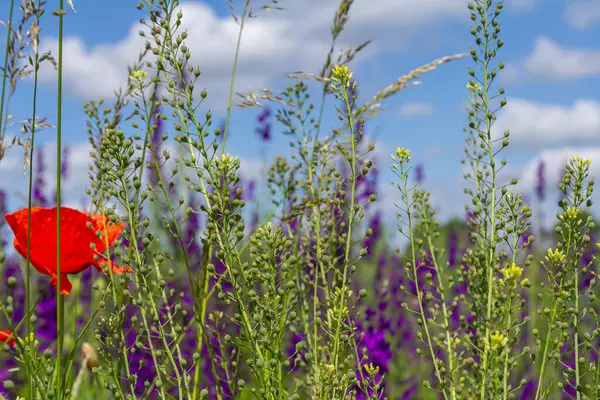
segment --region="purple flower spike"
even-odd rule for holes
[[[415,168],[415,179],[418,184],[422,184],[424,180],[424,168],[423,164],[418,164]]]
[[[271,130],[272,126],[270,121],[268,120],[271,115],[271,110],[266,106],[263,111],[258,115],[257,121],[259,125],[256,130],[257,133],[263,142],[269,142],[271,139]]]
[[[545,165],[544,161],[540,161],[538,165],[537,172],[536,194],[539,201],[543,201],[545,197],[545,184],[546,186],[545,177]]]

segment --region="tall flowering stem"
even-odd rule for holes
[[[403,214],[399,213],[397,217],[401,223],[398,227],[399,232],[404,233],[404,228],[408,229],[406,235],[410,241],[406,262],[406,274],[414,286],[414,293],[408,292],[408,296],[416,296],[414,305],[418,309],[413,312],[409,303],[403,303],[402,307],[409,310],[418,315],[422,330],[419,334],[433,363],[434,373],[439,385],[439,391],[444,400],[456,399],[456,385],[454,381],[455,367],[455,349],[460,339],[451,336],[449,329],[449,318],[444,295],[444,288],[435,253],[428,255],[423,248],[424,241],[420,237],[425,236],[429,246],[429,251],[434,250],[431,240],[432,230],[431,210],[427,204],[427,193],[417,189],[416,184],[409,187],[409,174],[412,167],[410,163],[410,150],[398,148],[392,158],[394,162],[392,170],[401,182],[395,185],[401,194]],[[444,338],[444,346],[447,354],[449,382],[447,382],[445,369],[436,351],[437,346],[430,322],[434,320],[436,313],[432,311],[433,316],[427,315],[427,307],[434,294],[425,292],[423,286],[432,284],[433,272],[426,272],[424,283],[422,277],[423,271],[428,269],[431,259],[438,279],[441,304],[443,312],[443,317],[441,324],[445,332],[441,333]],[[416,353],[422,355],[420,348]],[[431,385],[428,381],[425,385],[429,387]],[[396,248],[396,252],[400,254],[400,250]],[[407,290],[402,285],[401,290]]]
[[[57,11],[59,23],[58,36],[58,58],[57,105],[56,168],[56,220],[57,250],[56,272],[58,277],[57,282],[57,294],[58,298],[57,319],[57,347],[55,376],[56,384],[56,398],[61,400],[63,392],[63,382],[62,363],[64,335],[64,297],[61,293],[61,248],[61,184],[62,176],[61,172],[62,160],[62,97],[63,75],[63,20],[65,12],[64,7],[64,0],[59,0],[59,10]],[[35,120],[31,122],[35,124]]]
[[[497,150],[492,133],[492,126],[496,118],[494,106],[491,101],[497,96],[490,96],[490,89],[498,70],[505,68],[502,62],[495,69],[491,64],[497,52],[503,46],[503,41],[499,39],[500,26],[498,18],[503,6],[502,1],[476,0],[469,3],[468,7],[471,11],[471,20],[477,25],[470,29],[479,49],[472,48],[470,52],[472,58],[479,70],[480,74],[470,67],[469,74],[473,77],[468,86],[473,94],[473,103],[469,113],[470,121],[469,126],[473,139],[473,154],[471,162],[474,171],[472,177],[475,181],[474,203],[479,213],[486,216],[479,227],[477,246],[477,255],[475,260],[485,271],[485,275],[478,278],[476,284],[481,290],[481,299],[477,301],[476,307],[479,319],[478,327],[483,328],[483,334],[480,338],[481,359],[479,391],[479,397],[483,400],[488,397],[488,383],[492,383],[488,370],[493,353],[491,336],[500,317],[494,310],[495,298],[495,271],[497,262],[496,247],[499,240],[497,211],[499,186],[497,181],[498,167],[496,163]],[[508,146],[508,134],[507,132],[501,148]],[[507,103],[503,98],[500,103],[500,109]],[[501,95],[505,92],[501,88],[497,95]],[[503,195],[507,192],[503,188]]]
[[[349,277],[350,268],[354,263],[351,259],[353,225],[358,221],[357,217],[359,208],[356,203],[357,167],[359,157],[357,153],[357,146],[361,132],[357,131],[352,110],[355,99],[349,95],[357,83],[352,81],[352,74],[347,66],[335,66],[332,71],[333,90],[344,104],[344,113],[347,119],[346,123],[349,129],[350,152],[342,151],[344,157],[350,165],[350,201],[348,205],[348,223],[343,260],[343,269],[340,289],[334,293],[334,299],[338,301],[333,311],[339,313],[334,316],[333,349],[333,369],[337,371],[339,369],[341,338],[343,334],[342,328],[347,324],[348,316],[347,294],[349,290],[347,286]],[[333,388],[332,398],[337,398],[337,389]]]
[[[549,288],[545,290],[547,299],[551,301],[552,308],[545,308],[542,317],[546,322],[547,336],[540,346],[541,360],[536,399],[544,399],[549,387],[546,378],[549,362],[555,362],[563,368],[563,376],[567,382],[558,382],[558,386],[566,392],[573,392],[576,399],[589,398],[597,398],[599,391],[598,385],[600,374],[598,370],[597,352],[594,348],[593,336],[584,330],[588,327],[587,320],[591,319],[596,327],[600,326],[594,308],[596,300],[594,279],[587,288],[584,282],[590,272],[597,279],[597,273],[588,270],[589,264],[581,265],[590,243],[590,229],[595,227],[591,216],[585,217],[582,212],[591,205],[594,179],[589,177],[590,160],[574,156],[568,164],[559,187],[564,197],[559,203],[560,210],[558,217],[560,222],[556,229],[560,239],[557,249],[549,249],[542,265],[547,273]],[[591,351],[593,357],[592,362],[586,364],[585,359]],[[594,386],[588,383],[590,377],[594,377]],[[572,337],[571,343],[565,342],[565,337]]]

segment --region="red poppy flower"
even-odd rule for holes
[[[10,336],[12,335],[12,331],[4,330],[6,331],[0,331],[0,342],[5,343],[7,343],[12,346],[13,345],[16,343],[16,339],[14,336]]]
[[[133,272],[128,268],[118,266],[101,256],[106,248],[105,241],[110,247],[123,231],[125,225],[109,222],[107,216],[94,214],[90,217],[85,213],[66,207],[61,207],[61,258],[60,262],[61,270],[61,294],[69,294],[72,286],[66,275],[79,273],[91,265],[103,272],[109,268],[116,274]],[[30,260],[35,269],[42,273],[51,277],[51,284],[56,288],[57,281],[56,254],[57,241],[56,228],[56,207],[52,208],[32,207],[31,212],[31,248]],[[28,219],[28,207],[10,214],[5,214],[5,219],[15,234],[14,247],[23,257],[27,259]],[[102,233],[101,238],[96,235],[97,230]],[[94,249],[90,248],[92,244],[96,245]],[[96,255],[101,257],[96,260]]]

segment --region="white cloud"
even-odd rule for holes
[[[501,72],[500,77],[504,83],[514,83],[520,80],[532,79],[558,81],[563,81],[575,79],[580,79],[596,75],[600,75],[600,49],[567,47],[561,45],[555,41],[545,36],[537,37],[534,43],[534,47],[530,54],[520,63],[507,63],[505,69]]]
[[[512,10],[520,12],[528,12],[534,10],[536,5],[536,0],[508,0],[508,4]]]
[[[247,23],[244,31],[237,73],[235,91],[257,90],[267,86],[274,79],[283,77],[283,73],[300,70],[315,72],[320,69],[330,45],[330,27],[338,2],[333,0],[305,0],[284,5],[286,9],[269,14],[265,13]],[[137,23],[130,28],[128,35],[118,42],[92,46],[86,45],[79,37],[68,37],[64,42],[64,74],[65,86],[70,93],[82,99],[111,96],[113,90],[125,83],[127,67],[143,47],[144,39],[139,37],[138,31],[144,27]],[[181,30],[187,30],[188,36],[186,43],[190,49],[193,63],[200,66],[203,74],[197,86],[206,86],[212,104],[215,100],[222,106],[228,89],[238,31],[238,27],[229,16],[220,17],[205,2],[189,1],[181,4],[184,14]],[[368,0],[355,0],[349,25],[338,44],[344,48],[369,39],[381,39],[379,45],[386,44],[381,41],[393,32],[395,45],[427,23],[444,16],[460,17],[465,15],[461,1],[434,0],[379,0],[375,2]],[[47,67],[41,74],[42,82],[56,82],[56,72]],[[46,39],[42,41],[43,50],[56,49],[56,39]]]
[[[570,26],[577,29],[583,30],[587,29],[600,22],[600,0],[588,0],[586,1],[581,1],[571,2],[566,6],[564,18],[567,23]]]
[[[520,72],[518,67],[514,64],[509,62],[505,64],[505,66],[499,75],[499,79],[501,84],[513,84],[518,82]]]
[[[562,147],[560,148],[548,149],[541,152],[534,158],[525,164],[521,171],[517,190],[526,194],[533,194],[538,181],[538,177],[537,173],[540,162],[544,162],[544,180],[546,188],[557,193],[556,190],[564,172],[565,166],[573,156],[579,156],[583,158],[589,158],[592,162],[590,168],[590,176],[596,179],[600,178],[600,147],[589,147],[585,148],[577,147]],[[556,203],[550,202],[554,205]]]
[[[401,106],[398,112],[399,115],[404,116],[425,116],[433,114],[435,107],[431,104],[423,102],[413,102],[411,103],[407,103]]]
[[[532,77],[558,80],[577,79],[600,74],[600,49],[568,48],[560,45],[546,36],[536,39],[534,50],[526,59],[524,65],[526,73]]]
[[[498,138],[508,129],[511,133],[510,138],[511,144],[518,146],[534,146],[547,145],[567,141],[588,141],[600,138],[600,102],[589,100],[578,100],[569,106],[565,106],[537,103],[528,100],[515,98],[508,100],[508,104],[501,111],[494,127],[494,137]]]

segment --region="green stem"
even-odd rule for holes
[[[554,324],[556,317],[557,310],[558,304],[558,299],[562,291],[563,281],[562,277],[558,288],[555,292],[557,295],[554,296],[553,303],[554,304],[552,313],[551,318],[548,322],[548,331],[546,337],[542,359],[542,362],[539,375],[537,387],[535,400],[541,399],[542,387],[545,375],[545,371],[548,361],[548,349],[550,344],[551,334],[553,332]],[[566,249],[566,254],[569,254],[571,247],[571,233],[569,232]]]
[[[441,302],[444,321],[443,326],[445,331],[448,362],[448,369],[450,377],[450,396],[452,400],[456,400],[456,390],[454,382],[454,353],[452,345],[449,323],[449,317],[446,304],[445,295],[444,296],[445,290],[441,269],[436,256],[435,248],[431,239],[432,235],[431,234],[427,236],[428,245],[431,253],[431,257],[437,276]],[[424,317],[422,321],[425,321]]]
[[[575,307],[574,307],[575,311],[573,315],[573,326],[574,330],[573,334],[574,340],[574,352],[575,374],[575,384],[576,396],[577,400],[581,400],[581,391],[577,389],[580,385],[580,374],[579,351],[578,324],[579,320],[579,272],[577,267],[577,263],[575,263],[575,283],[573,287],[575,300],[574,298]]]
[[[549,346],[554,323],[555,319],[557,306],[558,303],[555,298],[553,310],[550,320],[548,322],[548,330],[546,336],[543,353],[539,376],[538,379],[535,400],[541,399],[542,388],[544,379],[545,372],[548,360],[548,350]]]
[[[135,389],[134,380],[131,376],[131,372],[129,362],[128,350],[126,344],[124,329],[121,329],[119,333],[121,340],[120,349],[122,354],[126,375],[126,379],[128,382],[131,393],[135,393]],[[106,223],[104,228],[105,256],[106,260],[111,260],[108,233],[108,223]],[[117,296],[115,280],[112,270],[108,275],[110,279],[111,292],[113,298],[114,304],[119,304],[119,300]],[[103,200],[100,204],[101,208],[99,209],[100,213],[108,219],[106,213],[104,206],[105,202]],[[101,179],[101,183],[100,187],[104,187],[104,178],[102,175]],[[120,383],[120,380],[116,379],[114,384]],[[119,312],[123,317],[124,313],[124,310]],[[119,391],[121,389],[119,384]]]
[[[348,96],[348,91],[344,87],[342,95],[344,100],[350,129],[351,151],[351,157],[350,161],[351,173],[350,177],[351,181],[351,194],[349,208],[349,217],[347,235],[345,247],[344,262],[344,267],[343,272],[340,298],[337,310],[341,313],[345,308],[347,288],[346,287],[348,276],[348,271],[350,264],[350,252],[352,245],[352,228],[354,223],[354,219],[356,215],[355,203],[356,197],[356,165],[357,161],[356,146],[357,142],[355,136],[354,120],[351,105],[351,101]],[[337,317],[335,333],[333,339],[334,343],[333,350],[333,366],[335,371],[339,371],[338,365],[339,355],[340,338],[342,325],[345,323],[345,318],[341,315]],[[338,389],[334,387],[333,394],[334,399]]]
[[[209,286],[209,276],[206,271],[204,274],[203,290],[204,298],[201,305],[200,314],[200,321],[198,325],[198,330],[197,334],[198,340],[197,351],[200,355],[202,350],[204,341],[203,339],[204,335],[204,322],[206,315],[207,308],[209,297],[207,294]],[[199,396],[200,378],[200,370],[199,365],[196,365],[194,376],[194,384],[192,396],[192,400],[196,400]],[[209,250],[211,254],[213,252]]]
[[[55,371],[56,377],[56,397],[58,400],[62,399],[62,388],[63,384],[62,367],[62,355],[64,339],[64,295],[61,294],[61,251],[60,247],[61,241],[61,234],[60,230],[61,222],[61,172],[62,156],[61,152],[62,148],[62,89],[63,81],[62,77],[63,73],[63,36],[64,0],[59,0],[59,5],[58,60],[58,84],[57,115],[56,174],[56,231],[57,241],[56,245],[57,257],[56,261],[57,265],[56,272],[58,306],[57,307],[57,342],[56,367]]]
[[[503,400],[507,400],[508,396],[508,379],[509,373],[508,369],[509,365],[509,357],[510,353],[508,345],[505,351],[506,351],[504,362],[503,385]],[[507,311],[508,317],[506,332],[508,338],[510,335],[512,320],[512,311],[513,291],[513,287],[511,286],[509,290],[509,302]],[[512,257],[512,264],[516,264],[516,259],[518,243],[518,236],[515,234],[513,234]],[[513,222],[516,227],[518,222],[517,218],[513,218]],[[513,283],[509,284],[513,285]]]
[[[509,362],[510,348],[507,346],[505,349],[506,354],[505,355],[504,363],[503,384],[503,400],[508,400],[508,383],[509,369],[508,371],[509,366]],[[512,321],[512,313],[511,311],[512,307],[513,295],[512,290],[509,294],[510,299],[508,305],[508,309],[507,332],[508,337],[510,332]]]
[[[492,145],[491,130],[491,126],[493,121],[490,113],[489,94],[490,75],[488,71],[489,55],[488,57],[489,35],[486,24],[484,24],[484,47],[483,51],[484,57],[483,67],[484,81],[483,80],[484,106],[487,138],[486,142],[488,155],[490,160],[492,183],[490,190],[491,194],[490,208],[489,239],[487,258],[487,284],[488,288],[487,293],[486,322],[485,336],[487,344],[489,343],[491,318],[493,306],[493,278],[495,262],[495,251],[496,231],[496,200],[497,184],[496,169],[494,165],[494,153]],[[486,344],[484,348],[482,364],[482,379],[480,396],[481,400],[485,400],[487,370],[489,359],[489,346]],[[483,15],[487,15],[490,3],[485,0]]]
[[[224,154],[225,150],[228,130],[230,119],[232,105],[233,91],[236,71],[238,62],[239,54],[241,43],[242,35],[245,22],[250,10],[250,1],[246,1],[246,5],[242,16],[240,19],[240,27],[237,40],[233,66],[229,90],[228,99],[227,110],[224,129],[223,135],[223,139],[221,147],[221,153]]]
[[[28,221],[27,244],[28,242],[27,253],[26,280],[26,309],[29,310],[31,302],[30,277],[31,269],[31,248],[30,244],[31,238],[31,214],[33,195],[33,168],[35,144],[35,136],[37,109],[37,95],[39,71],[39,56],[37,52],[34,53],[34,78],[33,97],[31,125],[31,145],[29,157],[29,177],[28,200]],[[31,321],[27,315],[26,330],[28,337],[31,331]],[[39,17],[36,21],[39,27]]]
[[[418,268],[416,260],[417,254],[417,250],[415,244],[415,229],[413,223],[413,216],[411,210],[411,203],[409,195],[407,176],[405,173],[401,178],[403,186],[403,195],[405,203],[410,238],[411,254],[411,263],[413,276],[419,309],[419,314],[422,321],[422,326],[425,333],[425,337],[427,341],[429,352],[433,362],[434,370],[436,376],[440,384],[440,390],[445,400],[447,400],[448,396],[446,390],[443,386],[444,379],[438,363],[436,353],[427,321],[427,316],[423,304],[423,293],[419,284],[418,277]]]
[[[151,355],[158,379],[161,380],[161,370],[159,366],[160,365],[156,356],[157,352],[152,341],[150,326],[148,322],[146,307],[144,306],[144,302],[140,292],[138,290],[138,301],[140,302],[141,308],[142,319],[147,336],[147,340]],[[132,252],[135,257],[135,261],[139,268],[143,268],[144,264],[137,245],[138,241],[134,230],[135,226],[132,213],[133,213],[129,203],[127,205],[128,220],[130,227],[130,249],[133,248]],[[142,287],[138,275],[145,276],[137,271],[133,273],[136,287]],[[162,400],[166,400],[166,395],[163,384],[159,389]],[[126,187],[125,182],[122,182],[123,187]]]
[[[31,142],[29,166],[28,210],[27,237],[27,254],[26,277],[26,309],[29,310],[31,303],[31,218],[33,191],[33,168],[35,144],[36,112],[37,104],[37,94],[39,70],[39,59],[37,51],[35,55],[34,72],[34,80],[31,131]],[[25,315],[26,321],[26,333],[28,338],[32,331],[31,328],[31,319],[29,314]],[[30,391],[34,397],[35,396],[34,389],[32,386],[32,381],[30,377],[28,377],[28,383],[30,387]]]

